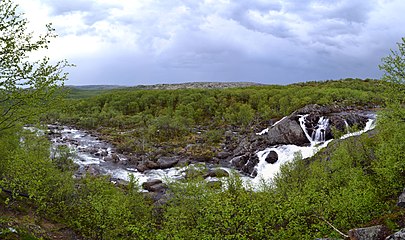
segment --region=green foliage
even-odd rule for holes
[[[127,88],[106,91],[102,94],[83,99],[69,99],[62,103],[58,111],[50,111],[45,119],[49,121],[58,121],[90,129],[97,129],[108,136],[111,141],[122,151],[142,153],[153,150],[156,145],[169,145],[182,148],[197,141],[204,142],[204,148],[211,151],[212,147],[216,147],[221,140],[220,133],[228,129],[240,128],[249,131],[261,124],[273,118],[279,118],[289,114],[299,108],[311,103],[347,105],[375,106],[384,104],[383,94],[386,89],[386,83],[375,80],[346,79],[337,81],[313,82],[283,86],[266,86],[230,89],[189,89],[167,90],[143,90]]]
[[[0,71],[0,130],[10,128],[20,121],[27,122],[34,119],[41,113],[49,109],[52,100],[58,95],[59,89],[59,85],[63,83],[67,76],[63,71],[64,67],[69,66],[65,60],[52,65],[47,57],[34,62],[30,61],[28,56],[35,51],[46,48],[50,38],[55,37],[54,30],[49,24],[47,27],[47,31],[45,35],[34,38],[33,34],[27,31],[27,21],[22,15],[18,13],[16,5],[13,4],[11,0],[0,1],[0,58],[1,62]]]

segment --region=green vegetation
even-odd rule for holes
[[[185,146],[198,142],[200,150],[191,153],[198,157],[209,157],[208,149],[217,148],[222,139],[223,133],[227,130],[247,132],[257,131],[267,126],[268,120],[281,118],[306,105],[315,103],[329,105],[373,107],[384,105],[385,93],[388,86],[385,82],[374,80],[346,79],[337,81],[313,82],[297,84],[286,86],[257,86],[245,88],[219,89],[189,89],[167,90],[152,90],[126,89],[112,90],[92,97],[67,100],[59,107],[59,111],[49,112],[45,119],[48,122],[58,121],[66,124],[70,124],[87,129],[94,129],[103,134],[106,139],[114,143],[120,151],[142,154],[146,152],[156,152],[159,146],[166,146],[173,154],[183,150]]]
[[[380,107],[377,129],[372,133],[336,142],[310,159],[302,160],[298,155],[293,162],[285,165],[271,183],[263,183],[257,191],[243,184],[237,173],[226,179],[223,188],[208,183],[196,174],[186,180],[169,183],[169,192],[163,200],[154,204],[149,197],[141,192],[135,178],[126,185],[115,186],[107,177],[86,176],[81,179],[72,178],[74,170],[69,152],[62,148],[54,160],[49,157],[50,144],[46,138],[19,127],[30,119],[23,110],[29,109],[29,115],[39,116],[56,91],[56,84],[65,77],[55,67],[47,66],[47,59],[33,67],[24,61],[25,51],[36,50],[47,45],[43,37],[40,42],[21,46],[26,42],[12,40],[12,36],[22,36],[23,40],[31,40],[23,31],[26,20],[15,14],[15,9],[10,1],[1,1],[0,6],[1,19],[0,31],[5,34],[4,52],[9,51],[3,58],[9,57],[0,70],[1,107],[0,142],[0,239],[44,239],[52,237],[24,224],[51,221],[72,229],[86,239],[311,239],[323,237],[340,238],[339,234],[331,226],[346,232],[351,228],[382,224],[393,230],[404,228],[405,211],[396,206],[396,200],[405,185],[405,132],[403,43],[399,44],[399,51],[384,59],[381,67],[385,72],[383,81],[351,79],[335,81],[301,83],[287,86],[267,86],[227,89],[140,90],[134,89],[111,90],[99,95],[83,99],[66,99],[60,102],[59,111],[50,111],[42,118],[47,121],[57,120],[102,132],[127,152],[150,152],[157,145],[168,146],[162,154],[174,154],[190,142],[196,143],[193,150],[209,159],[213,147],[222,143],[222,133],[227,129],[249,132],[271,118],[279,118],[307,104],[313,103],[346,106]],[[20,87],[19,75],[24,68],[30,81]],[[16,31],[18,35],[6,35]]]
[[[60,85],[66,79],[67,74],[62,71],[69,64],[65,61],[58,62],[54,65],[50,64],[49,58],[45,57],[41,60],[33,62],[28,57],[31,53],[41,49],[45,49],[50,39],[56,36],[51,26],[47,24],[47,31],[45,35],[34,37],[32,33],[27,32],[27,21],[22,15],[17,13],[16,7],[11,0],[6,0],[0,2],[0,38],[1,42],[0,49],[0,131],[9,128],[22,121],[26,122],[35,120],[39,114],[45,112],[59,95]]]

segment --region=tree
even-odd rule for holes
[[[66,60],[51,64],[49,58],[44,56],[42,60],[30,61],[29,55],[39,50],[48,48],[49,39],[56,37],[54,30],[49,23],[46,27],[47,30],[45,35],[34,37],[33,33],[27,30],[28,20],[21,14],[17,10],[17,6],[10,0],[5,0],[0,2],[0,131],[11,127],[21,121],[25,123],[38,117],[40,113],[45,111],[50,105],[60,89],[67,77],[67,73],[63,71],[65,67],[70,66]]]
[[[405,89],[404,84],[405,86],[405,36],[401,41],[397,43],[398,51],[390,50],[391,54],[381,59],[383,64],[379,65],[380,70],[383,70],[384,72],[382,79],[392,84],[393,90],[390,94],[390,98],[395,101],[399,100],[400,103],[405,101],[404,95],[405,97]]]

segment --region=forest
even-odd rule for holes
[[[49,39],[55,37],[54,30],[49,25],[45,35],[36,40],[26,30],[27,20],[16,12],[16,6],[9,0],[0,2],[0,30],[2,34],[0,78],[0,239],[313,239],[320,238],[343,239],[350,229],[382,225],[388,235],[405,228],[405,210],[396,203],[405,186],[405,73],[405,37],[382,61],[380,68],[383,72],[382,79],[345,79],[298,83],[284,86],[272,85],[214,89],[149,89],[134,88],[86,90],[62,86],[68,77],[64,70],[71,65],[66,61],[51,63],[48,58],[35,62],[27,61],[27,54],[47,47]],[[189,158],[210,161],[224,144],[225,131],[231,131],[239,136],[257,133],[276,121],[309,104],[313,104],[371,110],[377,113],[377,124],[375,129],[367,133],[335,142],[311,158],[303,159],[298,154],[293,161],[285,164],[270,182],[262,182],[258,187],[245,184],[236,170],[224,178],[222,186],[213,185],[202,178],[203,173],[179,180],[164,180],[168,190],[162,201],[155,201],[151,195],[143,191],[138,179],[131,177],[125,184],[115,184],[107,174],[87,174],[79,178],[73,177],[77,168],[73,161],[74,154],[62,147],[54,157],[50,157],[51,144],[46,134],[30,131],[27,126],[46,130],[48,124],[69,125],[95,133],[104,140],[112,143],[119,152],[140,156],[179,155],[186,146],[193,145]]]

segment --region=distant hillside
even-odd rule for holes
[[[187,89],[215,89],[230,88],[245,87],[256,86],[265,85],[263,84],[256,83],[250,82],[188,82],[190,83],[170,84],[166,84],[144,85],[139,85],[131,88],[142,89],[162,89],[166,90]]]
[[[108,92],[108,91],[113,90],[129,89],[134,90],[166,90],[189,89],[213,89],[236,88],[256,86],[264,86],[264,84],[255,83],[247,82],[188,82],[190,83],[168,84],[142,85],[133,86],[107,85],[84,85],[80,86],[68,85],[64,87],[69,91],[68,98],[74,99],[90,97]]]
[[[110,90],[115,89],[126,88],[126,86],[114,85],[83,85],[79,86],[73,85],[67,85],[66,87],[70,89],[87,90]]]

